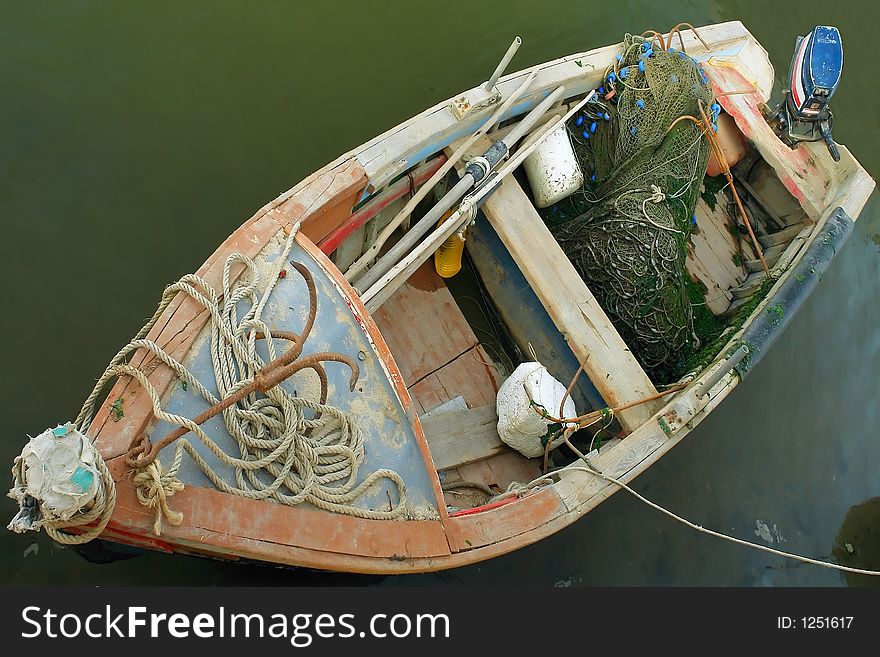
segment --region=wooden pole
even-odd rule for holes
[[[701,101],[699,107],[707,139],[717,159],[728,182],[736,205],[749,233],[752,243],[761,262],[763,268],[768,278],[772,277],[767,263],[764,257],[762,249],[756,237],[744,208],[735,187],[729,165],[724,155],[712,129],[712,123],[708,118]]]

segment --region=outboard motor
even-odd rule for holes
[[[824,140],[834,161],[839,161],[840,155],[832,136],[833,117],[828,104],[838,87],[843,66],[843,46],[838,28],[819,25],[805,36],[797,38],[794,55],[790,71],[788,87],[779,106],[766,117],[768,122],[783,142],[794,149],[800,142]]]

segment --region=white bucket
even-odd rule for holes
[[[533,194],[536,206],[540,208],[547,207],[569,196],[583,186],[584,178],[579,166],[565,124],[556,129],[526,158],[523,163]]]

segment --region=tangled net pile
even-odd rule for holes
[[[294,228],[263,292],[257,264],[244,254],[232,254],[225,262],[222,297],[198,275],[188,275],[166,288],[156,312],[134,338],[110,362],[84,404],[73,426],[85,434],[90,426],[99,397],[107,384],[122,375],[136,380],[150,396],[154,416],[180,428],[153,444],[145,434],[134,439],[126,456],[126,464],[134,470],[133,482],[140,502],[155,511],[154,533],[161,534],[163,520],[178,525],[183,516],[170,508],[168,498],[184,487],[177,475],[186,452],[218,490],[234,495],[292,505],[306,502],[328,511],[370,519],[398,518],[408,510],[404,482],[394,470],[377,469],[358,484],[358,472],[365,459],[363,435],[350,415],[327,403],[328,383],[323,363],[333,360],[351,368],[350,386],[352,390],[360,372],[355,361],[342,353],[324,352],[300,356],[315,320],[317,305],[316,287],[306,266],[291,263],[304,279],[309,291],[309,312],[301,334],[271,330],[261,316],[271,293],[277,284],[294,242]],[[146,336],[178,293],[183,293],[209,312],[211,325],[210,349],[219,399],[187,368]],[[43,526],[61,543],[82,543],[98,536],[109,521],[116,499],[113,479],[100,457],[98,463],[102,486],[92,508],[66,521],[46,517]],[[194,390],[213,407],[193,420],[162,409],[160,395],[144,371],[148,359],[136,368],[127,361],[141,349],[171,369],[186,388]],[[319,401],[289,393],[277,383],[306,368],[315,372],[322,386]],[[397,489],[397,505],[376,510],[358,506],[354,503],[380,479],[386,479]],[[239,454],[229,454],[199,426],[209,415],[222,413],[226,430],[236,443]],[[234,470],[234,484],[216,472],[190,442],[180,437],[191,431],[221,463]],[[160,450],[174,442],[176,450],[168,468],[157,459]],[[275,339],[289,341],[288,349],[276,358]],[[265,340],[269,360],[263,360],[256,348],[257,342]],[[243,264],[244,271],[233,285],[232,267]],[[21,489],[26,483],[23,472],[15,484]]]
[[[626,35],[622,52],[606,72],[596,102],[589,105],[567,125],[586,183],[581,193],[572,197],[575,215],[550,227],[554,235],[642,365],[649,371],[667,364],[697,343],[690,302],[685,285],[685,247],[701,185],[706,172],[710,150],[699,121],[701,103],[711,110],[716,121],[719,110],[700,64],[680,50],[665,47],[661,39]]]

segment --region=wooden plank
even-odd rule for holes
[[[514,177],[508,176],[482,206],[482,210],[544,306],[580,362],[586,362],[585,371],[607,404],[615,406],[646,397],[656,392],[654,386],[554,238]],[[624,429],[632,431],[649,418],[660,406],[658,402],[648,402],[624,411],[619,418]],[[474,144],[474,154],[483,153],[490,145],[487,138]]]
[[[495,403],[497,392],[502,382],[502,378],[482,345],[478,345],[463,354],[453,362],[437,371],[435,374],[443,387],[451,394],[450,398],[460,394],[464,397],[470,407],[474,407]],[[469,388],[473,388],[473,394],[465,394]]]
[[[512,482],[527,483],[541,476],[542,459],[529,459],[512,449],[506,449],[498,454],[445,471],[446,477],[444,481],[450,483],[458,481],[476,482],[481,483],[499,493],[504,491]]]
[[[773,268],[786,248],[786,245],[778,245],[769,248],[764,251],[764,257],[769,267]],[[763,267],[759,259],[746,260],[746,270],[751,273],[763,271]]]
[[[779,218],[784,227],[791,224],[803,222],[806,216],[795,197],[786,188],[777,176],[772,166],[762,159],[747,168],[741,168],[742,180],[747,185],[746,189],[756,200],[760,197],[760,203]],[[749,179],[744,179],[747,174]]]
[[[796,237],[805,226],[801,223],[790,226],[782,230],[759,238],[761,245],[766,248],[786,244]]]
[[[360,197],[368,181],[366,175],[355,159],[325,175],[315,184],[311,185],[300,194],[292,197],[278,206],[272,213],[284,215],[288,223],[293,223],[297,218],[302,217],[302,233],[316,244],[348,220],[355,204]]]
[[[579,368],[576,358],[524,277],[488,221],[479,221],[469,229],[466,248],[479,277],[482,282],[508,333],[523,354],[529,354],[532,349],[539,360],[556,379],[568,382]],[[571,393],[580,414],[601,408],[606,405],[587,376],[581,375]]]
[[[453,142],[473,134],[496,108],[497,104],[470,114],[460,122],[453,113],[450,106],[454,99],[450,97],[409,120],[398,125],[356,149],[356,155],[374,186],[380,188],[395,176],[432,154],[443,149]],[[576,53],[538,65],[538,76],[529,89],[529,93],[522,98],[503,116],[504,120],[524,114],[533,108],[553,89],[564,84],[568,98],[585,93],[599,85],[605,69],[622,50],[622,44],[615,44],[580,53]],[[741,22],[733,21],[699,28],[701,36],[716,53],[735,54],[742,49],[746,49],[754,41]],[[496,85],[502,96],[506,98],[520,85],[532,69],[526,69],[503,76]],[[688,53],[698,58],[706,58],[706,50],[692,32],[686,31],[682,33]],[[768,97],[773,83],[772,75],[767,79],[757,79],[758,88]],[[466,95],[467,91],[454,97]]]
[[[400,369],[408,388],[429,374],[441,368],[478,344],[478,340],[443,280],[436,272],[431,259],[422,265],[373,315]]]
[[[742,299],[751,297],[752,294],[757,291],[766,278],[766,275],[763,269],[749,275],[742,284],[732,290],[732,292],[734,299]]]
[[[502,541],[545,524],[565,513],[567,509],[562,500],[551,486],[495,509],[476,514],[452,518],[446,523],[450,546],[453,551],[470,550]]]
[[[201,534],[207,547],[215,547],[217,535],[247,540],[255,540],[272,545],[297,547],[336,553],[344,557],[349,555],[374,557],[407,556],[441,556],[450,552],[440,521],[436,519],[415,521],[387,520],[369,520],[305,506],[291,506],[246,498],[195,486],[188,486],[172,498],[171,507],[184,514],[184,522],[177,526],[166,523],[163,528],[162,541],[173,546],[179,539]],[[151,536],[156,511],[147,508],[139,502],[128,471],[120,457],[109,466],[116,483],[118,499],[112,522],[114,527],[146,537]]]
[[[780,217],[746,180],[741,177],[734,174],[735,176],[735,184],[744,189],[748,194],[748,198],[755,203],[774,224],[777,230],[783,229],[788,225],[783,217]]]
[[[497,415],[495,405],[491,404],[477,408],[443,413],[423,420],[422,424],[429,446],[435,467],[439,471],[478,461],[505,451],[507,447],[500,439],[497,432]]]
[[[331,259],[340,271],[344,272],[363,252],[367,227],[362,225],[361,227],[353,231],[351,235],[332,253]]]
[[[456,395],[452,395],[444,389],[435,375],[431,375],[412,386],[409,390],[414,401],[422,408],[425,413],[430,412]]]

